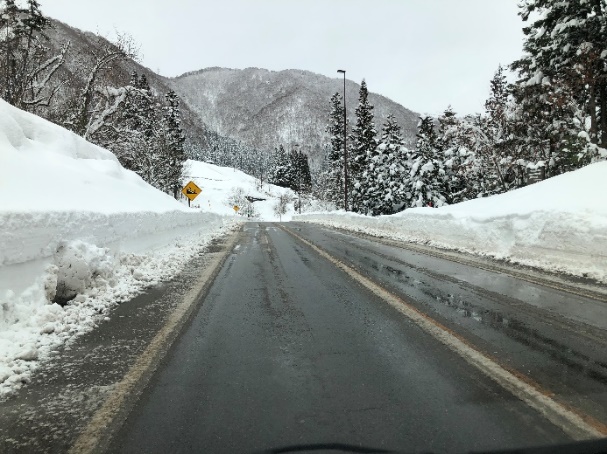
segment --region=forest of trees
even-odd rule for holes
[[[278,186],[289,188],[298,193],[310,193],[312,189],[312,180],[309,163],[308,156],[306,155],[296,147],[288,153],[285,149],[283,145],[280,145],[273,156],[268,177],[268,182]]]
[[[271,153],[252,147],[230,138],[224,137],[212,131],[207,131],[206,136],[204,140],[200,139],[194,142],[186,140],[185,147],[187,158],[206,162],[225,167],[232,167],[242,171],[256,178],[262,183],[267,182],[269,177],[270,169],[273,158]],[[206,144],[202,147],[200,143]]]
[[[379,135],[373,121],[373,106],[369,104],[365,80],[361,85],[355,122],[348,136],[348,210],[371,215],[392,214],[411,207],[436,207],[504,192],[584,166],[607,157],[607,7],[605,2],[578,0],[528,0],[520,5],[520,15],[526,23],[524,48],[525,56],[511,64],[510,68],[517,76],[516,82],[508,85],[504,68],[500,66],[490,82],[490,92],[482,114],[459,117],[449,106],[438,119],[425,116],[420,118],[415,148],[404,147],[399,126],[389,117]],[[331,137],[316,195],[343,209],[344,181],[343,105],[341,97],[337,92],[330,100],[328,131]]]
[[[288,151],[278,143],[273,154],[210,132],[203,142],[184,135],[178,97],[171,91],[161,94],[152,89],[145,75],[133,72],[129,80],[118,82],[112,76],[115,64],[137,58],[132,40],[120,35],[115,43],[101,41],[86,64],[77,66],[83,83],[73,84],[63,78],[61,70],[72,58],[69,41],[53,52],[45,34],[53,24],[42,14],[38,0],[24,0],[19,7],[15,0],[4,0],[0,7],[0,96],[11,104],[48,119],[113,152],[125,168],[132,170],[157,188],[177,197],[183,177],[186,157],[213,162],[218,165],[235,167],[265,181],[313,195],[339,208],[371,215],[390,214],[412,207],[435,207],[504,192],[607,158],[607,7],[604,1],[572,0],[527,0],[520,5],[520,15],[525,23],[524,56],[506,68],[497,67],[483,113],[460,117],[449,106],[439,118],[420,117],[415,146],[405,147],[400,127],[391,116],[381,125],[376,125],[366,83],[362,81],[355,118],[348,121],[348,206],[344,206],[344,111],[342,95],[337,93],[330,98],[325,163],[311,176],[307,155],[296,149]],[[517,75],[515,83],[507,83],[507,70]]]

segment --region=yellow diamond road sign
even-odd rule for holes
[[[192,181],[191,181],[182,189],[182,193],[191,201],[192,201],[201,193],[201,189]]]

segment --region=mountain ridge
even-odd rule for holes
[[[343,79],[329,77],[303,69],[273,70],[255,67],[238,69],[215,66],[189,71],[174,77],[162,76],[133,59],[128,58],[116,62],[107,76],[108,82],[115,86],[127,85],[132,71],[145,74],[153,90],[161,96],[172,88],[180,97],[183,122],[190,157],[195,158],[205,155],[205,151],[215,148],[242,150],[253,148],[269,154],[281,144],[291,148],[297,144],[310,157],[313,165],[321,165],[325,147],[330,141],[326,129],[330,107],[330,97],[336,92],[343,93]],[[73,96],[84,84],[83,68],[91,66],[92,54],[102,47],[110,44],[108,40],[92,32],[74,27],[52,18],[53,27],[49,31],[50,45],[57,51],[65,41],[70,41],[72,57],[63,68],[66,96]],[[375,106],[376,126],[378,133],[388,114],[394,114],[402,127],[405,140],[409,145],[413,145],[417,126],[418,114],[382,95],[370,91],[369,100]],[[354,110],[358,103],[359,84],[346,78],[348,117],[350,127],[355,121]]]
[[[296,145],[310,156],[316,165],[320,165],[324,153],[323,149],[329,138],[325,131],[330,108],[330,97],[336,92],[343,94],[343,79],[330,77],[307,70],[297,69],[274,70],[252,67],[242,69],[226,68],[215,66],[187,72],[177,76],[165,79],[192,111],[196,112],[204,122],[220,134],[241,141],[257,149],[272,150],[281,144],[291,148]],[[375,106],[376,128],[379,132],[388,115],[393,114],[402,128],[405,141],[411,146],[414,142],[417,129],[418,114],[380,94],[369,92],[370,103]],[[349,124],[353,125],[360,85],[346,78],[347,105]]]

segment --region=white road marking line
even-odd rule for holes
[[[344,236],[352,235],[370,242],[377,242],[384,245],[395,247],[424,255],[441,259],[492,272],[504,274],[526,282],[560,291],[577,296],[585,297],[600,302],[607,302],[607,294],[585,289],[575,289],[571,285],[546,278],[536,277],[522,271],[515,270],[501,265],[489,265],[481,262],[479,256],[478,260],[473,257],[468,258],[459,256],[457,251],[452,251],[442,252],[438,250],[433,250],[415,243],[395,240],[387,237],[375,236],[356,231],[345,233],[336,229],[343,229],[339,227],[332,227],[321,224],[318,224],[331,231]]]
[[[549,397],[550,393],[521,379],[476,349],[454,333],[414,307],[403,299],[391,293],[302,237],[284,226],[284,230],[308,246],[348,275],[394,307],[415,323],[426,332],[458,354],[467,362],[482,372],[528,405],[536,410],[552,423],[559,427],[575,440],[584,440],[602,438],[607,437],[607,427],[600,422],[590,417],[568,408]]]
[[[180,330],[194,310],[202,292],[211,284],[228,256],[239,236],[237,231],[233,233],[222,254],[217,254],[206,267],[195,285],[176,308],[167,321],[119,383],[115,385],[115,389],[93,416],[78,437],[68,452],[72,454],[98,452],[102,444],[109,442],[113,433],[126,418],[131,407],[125,408],[129,397],[133,406],[148,382],[158,363],[170,348]]]

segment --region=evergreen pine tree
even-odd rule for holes
[[[438,119],[439,126],[438,130],[437,139],[438,146],[443,150],[452,149],[458,147],[458,129],[459,121],[455,112],[451,106],[449,105],[442,115]]]
[[[401,129],[397,124],[393,115],[389,115],[384,126],[380,143],[368,163],[366,174],[365,189],[363,204],[367,213],[373,215],[381,215],[392,214],[402,209],[406,202],[407,180],[407,152],[401,134]]]
[[[312,179],[313,179],[313,197],[324,202],[328,202],[332,208],[337,208],[336,202],[333,201],[338,197],[334,194],[333,186],[334,182],[333,178],[333,174],[331,170],[331,163],[330,156],[333,152],[330,146],[325,144],[322,162],[319,169]],[[343,187],[340,192],[343,192]],[[340,198],[343,202],[343,197]]]
[[[368,170],[369,163],[375,154],[378,143],[376,136],[377,134],[373,121],[373,107],[368,100],[368,92],[366,83],[363,79],[359,92],[359,103],[355,111],[356,115],[356,123],[352,130],[350,138],[350,148],[349,152],[350,168],[350,174],[349,178],[352,188],[349,192],[351,195],[352,210],[358,212],[363,212],[364,208],[364,193],[368,192],[365,188],[365,177],[364,173]]]
[[[309,164],[308,156],[300,150],[295,150],[292,154],[292,166],[293,170],[292,183],[292,189],[298,192],[305,193],[309,193],[312,188],[312,179]]]
[[[524,30],[526,36],[524,46],[525,56],[511,65],[520,75],[513,91],[518,105],[517,111],[516,134],[525,152],[528,165],[544,167],[546,178],[585,164],[598,157],[601,152],[596,145],[607,146],[607,24],[607,4],[603,1],[573,0],[552,1],[548,0],[529,0],[521,4],[520,14],[524,21],[535,19]]]
[[[344,169],[344,115],[343,98],[339,93],[335,93],[331,98],[331,110],[329,116],[329,123],[326,130],[330,137],[330,146],[326,161],[328,167],[323,171],[327,174],[324,179],[325,183],[328,187],[326,189],[327,199],[335,204],[337,208],[343,208],[343,197],[344,185],[343,181]]]
[[[440,157],[445,172],[444,185],[444,193],[447,203],[456,203],[466,199],[467,185],[464,162],[468,152],[462,140],[462,126],[460,121],[450,105],[438,119],[439,125],[437,137],[437,145],[440,151]]]
[[[159,123],[159,114],[150,88],[144,76],[138,77],[136,73],[131,75],[131,84],[123,88],[124,95],[119,109],[114,116],[113,121],[91,138],[97,144],[113,151],[124,167],[137,173],[147,182],[159,189],[163,189],[162,174],[160,143],[157,139],[157,130]]]
[[[524,156],[520,155],[519,150],[515,146],[514,140],[511,107],[509,102],[510,92],[502,67],[499,66],[490,83],[490,95],[485,104],[486,114],[481,123],[483,145],[480,149],[479,158],[483,161],[482,166],[485,170],[482,175],[483,179],[484,195],[494,194],[507,191],[512,188],[522,186],[524,178]]]
[[[409,191],[410,195],[409,206],[414,207],[439,207],[446,204],[446,199],[444,195],[444,179],[445,173],[438,155],[438,139],[434,130],[433,118],[426,116],[420,118],[419,130],[417,136],[416,147],[412,157],[411,168],[409,174]]]
[[[166,104],[164,108],[164,113],[161,131],[161,137],[163,145],[163,155],[162,159],[166,172],[163,183],[164,190],[177,198],[181,187],[184,164],[186,160],[184,149],[185,136],[181,127],[181,119],[179,107],[179,99],[174,91],[170,90],[165,96]]]
[[[269,176],[269,182],[275,185],[287,188],[292,186],[292,179],[293,175],[292,162],[283,145],[281,144],[276,152],[275,152]]]

